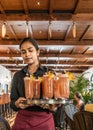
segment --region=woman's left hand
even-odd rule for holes
[[[49,110],[52,111],[56,111],[59,106],[60,108],[61,104],[52,104],[54,105],[50,104],[49,106]]]
[[[15,103],[16,107],[19,108],[24,109],[28,107],[29,106],[31,105],[27,104],[26,104],[23,102],[27,100],[23,97],[21,97],[18,99],[17,100]]]
[[[43,104],[40,106],[44,109],[49,109],[51,111],[56,111],[59,106],[60,108],[61,104]]]

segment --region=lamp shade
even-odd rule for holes
[[[76,25],[77,24],[73,23],[73,38],[76,38]]]
[[[6,34],[6,23],[3,23],[2,28],[2,37],[4,38]]]

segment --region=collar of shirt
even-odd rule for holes
[[[37,70],[33,75],[36,77],[40,76],[38,75],[43,76],[44,73],[47,72],[47,68],[43,67],[40,65]],[[25,72],[27,76],[30,76],[30,73],[28,71],[28,66],[26,66],[22,69],[23,71],[24,72]]]

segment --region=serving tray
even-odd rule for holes
[[[27,99],[21,103],[26,104],[32,104],[36,105],[45,104],[52,104],[50,105],[55,104],[65,104],[69,102],[69,100],[64,98],[62,99]]]

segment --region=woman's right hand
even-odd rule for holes
[[[23,103],[23,102],[27,100],[25,99],[27,98],[22,97],[18,98],[15,102],[15,106],[18,108],[24,109],[30,106],[30,105]]]

